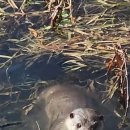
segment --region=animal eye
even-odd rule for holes
[[[79,123],[77,123],[77,128],[81,128],[81,124]]]
[[[74,118],[74,113],[70,113],[70,118]]]

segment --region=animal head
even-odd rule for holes
[[[99,113],[92,109],[88,108],[78,108],[80,109],[76,109],[71,112],[68,116],[65,121],[65,123],[67,130],[102,130],[103,128],[103,116],[99,114]]]

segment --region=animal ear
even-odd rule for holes
[[[74,113],[70,113],[70,118],[74,118]]]
[[[99,115],[99,120],[101,120],[101,122],[104,118],[104,116],[103,115]]]

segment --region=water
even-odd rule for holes
[[[43,115],[41,116],[42,111],[37,106],[28,116],[24,116],[25,111],[29,110],[32,107],[29,107],[34,100],[35,102],[35,100],[38,95],[39,91],[43,90],[46,86],[46,82],[40,82],[43,81],[56,80],[61,82],[66,79],[68,83],[70,81],[67,79],[73,80],[74,85],[76,83],[83,85],[79,82],[74,82],[77,80],[74,80],[76,76],[72,78],[67,78],[68,75],[65,72],[62,67],[62,63],[68,58],[61,56],[63,55],[56,56],[55,53],[51,60],[48,63],[49,55],[42,55],[38,57],[34,64],[30,64],[30,58],[33,58],[28,56],[26,57],[21,57],[18,59],[14,60],[12,64],[8,69],[8,71],[6,67],[5,68],[0,70],[0,74],[1,78],[0,80],[1,84],[0,89],[0,112],[1,110],[0,119],[0,128],[6,130],[24,130],[22,129],[29,130],[37,130],[43,126],[44,126],[43,121],[43,117],[48,118]],[[118,130],[117,125],[121,119],[115,116],[115,114],[111,111],[115,109],[114,108],[115,103],[114,100],[110,106],[110,104],[104,105],[103,109],[101,111],[105,113],[105,121],[109,127],[109,129],[106,128],[105,130],[114,129],[114,130]],[[81,76],[81,80],[86,79],[88,79],[85,77],[94,78],[100,76],[105,70],[98,73],[94,74],[91,73],[92,68],[87,71],[87,69],[79,72],[78,71],[74,74],[76,75]],[[22,123],[21,124],[17,123],[18,122]],[[86,82],[83,83],[86,84]],[[86,73],[87,75],[84,74]],[[107,110],[107,115],[106,113]],[[129,129],[128,127],[127,130]],[[25,108],[26,105],[26,109]]]

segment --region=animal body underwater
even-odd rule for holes
[[[39,96],[34,107],[35,107],[34,113],[38,113],[34,116],[30,118],[38,121],[39,126],[35,125],[34,126],[32,129],[34,130],[38,130],[38,126],[40,129],[41,130],[103,130],[103,115],[92,108],[93,104],[90,97],[88,96],[86,90],[78,86],[68,85],[63,84],[65,85],[56,84],[58,85],[53,85],[44,90],[43,91]]]
[[[87,92],[85,88],[78,86],[62,84],[57,84],[49,87],[43,90],[38,97],[35,104],[34,105],[33,111],[29,113],[27,121],[27,125],[26,125],[21,129],[18,130],[22,130],[33,130],[112,130],[110,129],[118,130],[116,123],[119,121],[110,111],[105,108],[100,107],[99,102],[96,101],[97,97],[95,97],[91,95]]]

